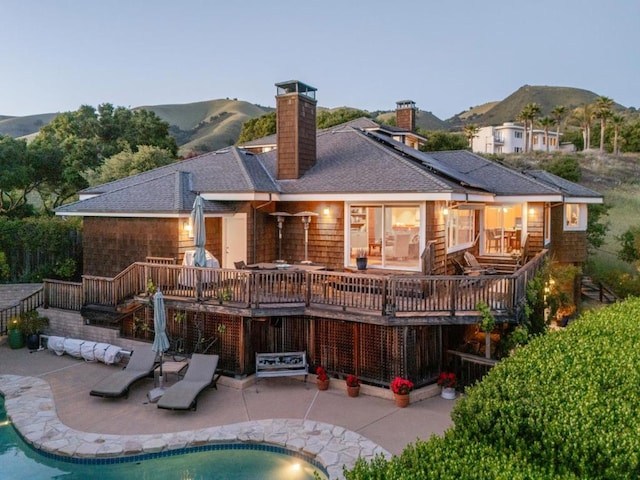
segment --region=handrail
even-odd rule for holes
[[[374,315],[401,316],[427,316],[478,315],[477,304],[484,301],[495,314],[504,318],[520,319],[523,312],[527,283],[539,269],[546,255],[545,250],[512,274],[465,276],[407,274],[401,275],[367,274],[327,271],[285,270],[244,270],[196,267],[171,264],[136,262],[113,278],[85,275],[82,280],[82,304],[101,304],[115,307],[127,299],[147,291],[149,281],[158,289],[174,297],[197,300],[216,301],[231,308],[268,308],[302,306],[328,310],[339,310]],[[47,281],[46,285],[51,299],[55,289],[61,289],[62,282]],[[71,291],[75,287],[64,287]]]
[[[8,323],[11,318],[20,316],[39,307],[44,305],[45,291],[44,286],[38,290],[17,302],[16,304],[0,309],[0,335],[7,335],[8,331]]]

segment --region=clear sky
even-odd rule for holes
[[[266,106],[275,106],[275,83],[295,79],[316,87],[319,106],[332,108],[346,105],[366,110],[393,110],[397,100],[414,100],[418,107],[444,120],[475,105],[503,99],[525,84],[584,88],[626,106],[640,107],[640,0],[483,0],[321,0],[315,1],[259,0],[0,0],[0,115],[25,115],[76,110],[82,105],[110,104],[127,107],[188,103],[230,97]]]

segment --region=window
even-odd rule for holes
[[[523,240],[526,236],[526,232],[522,230],[528,226],[523,224],[523,213],[527,213],[522,204],[504,204],[484,207],[484,224],[483,228],[484,248],[483,252],[493,255],[511,255],[514,251],[517,252],[521,249]]]
[[[551,242],[551,209],[549,205],[546,205],[544,209],[544,240],[546,246]]]
[[[523,132],[519,131],[515,131],[514,134],[515,138],[523,138]]]
[[[564,209],[564,230],[586,230],[587,222],[587,214],[586,205],[583,204],[567,203]]]
[[[475,217],[474,210],[458,209],[449,209],[447,217],[447,249],[450,251],[468,248],[473,244],[473,236],[475,228]]]
[[[420,206],[415,204],[373,205],[363,205],[353,204],[348,207],[349,219],[346,232],[349,243],[347,247],[346,264],[355,266],[357,257],[363,250],[368,256],[367,267],[397,268],[412,270],[420,270],[420,264],[419,254],[424,241],[420,237],[421,213]]]

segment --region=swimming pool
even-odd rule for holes
[[[3,399],[0,395],[0,462],[3,480],[31,478],[40,480],[53,479],[77,480],[98,477],[105,480],[117,479],[190,480],[220,479],[229,480],[246,480],[259,478],[266,480],[313,480],[315,471],[321,479],[326,480],[328,476],[323,466],[314,460],[303,455],[277,446],[254,444],[227,444],[207,445],[158,453],[112,458],[69,458],[37,451],[24,442],[7,420]]]

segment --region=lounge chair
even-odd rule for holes
[[[179,381],[167,389],[157,403],[158,408],[173,410],[197,410],[197,397],[207,386],[211,385],[215,388],[217,388],[215,383],[217,379],[215,375],[219,358],[219,355],[194,354],[191,357],[185,376]]]
[[[132,384],[145,377],[152,375],[156,362],[156,353],[152,350],[151,345],[146,346],[138,347],[133,351],[127,365],[123,369],[116,372],[100,381],[90,392],[90,396],[95,396],[109,398],[128,397],[129,389]]]
[[[485,265],[481,264],[473,254],[467,251],[464,254],[464,258],[467,263],[470,270],[473,271],[479,272],[483,274],[492,275],[497,274],[497,270],[493,266]]]

